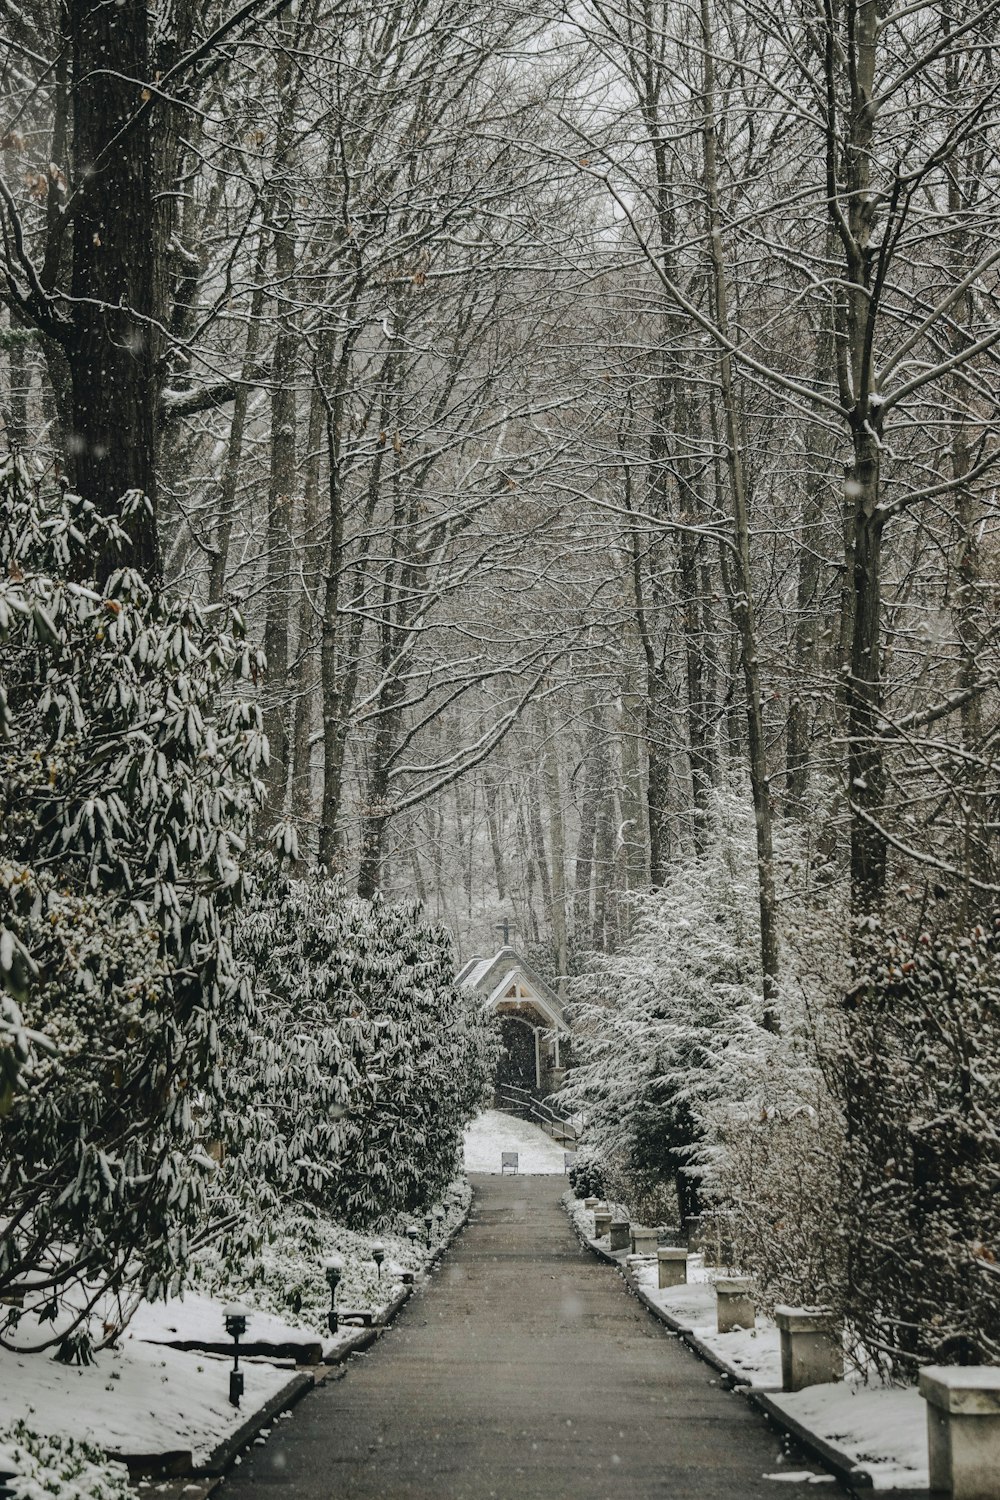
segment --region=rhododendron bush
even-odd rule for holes
[[[242,864],[245,833],[258,796],[257,772],[266,749],[256,708],[239,690],[259,664],[235,617],[157,598],[135,572],[118,571],[101,591],[86,582],[86,559],[114,526],[73,493],[38,486],[16,457],[0,468],[0,947],[7,1010],[0,1035],[3,1153],[0,1162],[0,1290],[26,1290],[58,1324],[53,1336],[71,1349],[72,1326],[104,1292],[133,1285],[154,1296],[180,1283],[204,1218],[211,1163],[203,1147],[197,1113],[221,1088],[219,1017],[245,1003],[249,988],[231,953],[231,918],[247,889]]]

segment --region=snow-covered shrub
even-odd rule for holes
[[[0,471],[0,939],[5,985],[22,1014],[6,1021],[16,1038],[4,1071],[6,1103],[0,1171],[0,1288],[34,1287],[64,1335],[70,1328],[67,1294],[76,1312],[106,1287],[140,1286],[152,1297],[177,1284],[202,1221],[211,1162],[203,1149],[193,1104],[221,1089],[218,1016],[236,1011],[245,988],[231,951],[230,915],[244,895],[243,831],[259,797],[258,767],[265,749],[256,708],[233,688],[259,668],[257,656],[220,614],[158,599],[135,572],[118,572],[101,592],[84,581],[91,548],[116,529],[76,495],[37,490],[20,460],[7,459]]]
[[[246,1202],[256,1205],[247,1234],[258,1233],[269,1216],[277,1221],[289,1200],[312,1204],[353,1227],[367,1225],[419,1207],[439,1196],[458,1170],[463,1127],[481,1106],[496,1066],[495,1028],[468,993],[457,988],[450,939],[443,928],[429,923],[418,908],[347,899],[336,882],[319,875],[295,878],[265,859],[255,901],[241,915],[238,931],[240,956],[257,977],[249,1025],[240,1016],[226,1040],[226,1100],[216,1129],[226,1148],[221,1209]]]
[[[600,1149],[593,1144],[585,1143],[578,1147],[568,1174],[569,1185],[575,1197],[579,1199],[590,1197],[606,1198],[608,1191],[608,1165]]]
[[[920,934],[914,938],[870,924],[837,1035],[831,1036],[830,1067],[848,1127],[844,1216],[847,1244],[847,1275],[843,1311],[871,1361],[911,1373],[916,1364],[1000,1362],[1000,1008],[1000,917],[993,925]]]
[[[815,1300],[840,1282],[839,1240],[829,1234],[831,1206],[838,1192],[842,1125],[838,1105],[829,1097],[816,1048],[816,1032],[838,975],[836,898],[822,892],[811,904],[804,899],[801,863],[791,834],[779,840],[779,883],[784,921],[780,1035],[763,1028],[757,892],[751,877],[756,858],[752,817],[746,801],[724,792],[716,799],[707,851],[674,864],[665,887],[636,899],[631,934],[617,955],[595,961],[580,990],[589,998],[576,1004],[575,1065],[567,1084],[571,1100],[588,1116],[587,1135],[603,1161],[603,1191],[649,1221],[702,1212],[723,1259],[754,1273],[765,1299]],[[668,1192],[676,1184],[676,1206]]]
[[[226,1255],[222,1246],[209,1248],[199,1257],[194,1274],[198,1285],[213,1295],[260,1309],[316,1334],[326,1336],[330,1294],[323,1268],[323,1261],[335,1253],[344,1261],[337,1303],[343,1307],[377,1307],[388,1302],[403,1270],[417,1272],[425,1268],[429,1254],[422,1218],[416,1221],[420,1234],[415,1243],[404,1235],[409,1219],[398,1215],[381,1226],[377,1234],[387,1254],[380,1278],[371,1253],[374,1232],[352,1231],[309,1203],[291,1203],[270,1225],[267,1239],[257,1254],[240,1262]],[[463,1218],[472,1195],[467,1183],[456,1180],[441,1197],[444,1219],[434,1221],[433,1246]]]
[[[675,864],[665,887],[634,897],[630,936],[618,954],[595,959],[577,991],[588,998],[574,1003],[574,1063],[566,1084],[569,1103],[586,1114],[588,1140],[600,1149],[612,1177],[606,1189],[637,1208],[661,1184],[676,1183],[680,1216],[699,1210],[701,1181],[712,1160],[712,1142],[706,1139],[702,1114],[709,1103],[720,1100],[748,1106],[744,1082],[747,1060],[765,1047],[756,930],[756,894],[746,882],[752,826],[733,798],[718,801],[711,847],[704,857]]]
[[[0,1472],[14,1475],[6,1483],[13,1500],[130,1500],[133,1495],[125,1465],[107,1459],[99,1450],[84,1442],[57,1436],[43,1436],[29,1431],[22,1422],[0,1431]]]
[[[801,1033],[772,1040],[769,1087],[760,1089],[762,1102],[756,1115],[748,1108],[715,1111],[708,1123],[716,1147],[715,1166],[706,1196],[708,1244],[718,1243],[721,1260],[753,1274],[761,1306],[769,1308],[782,1301],[796,1305],[842,1305],[846,1260],[843,1165],[845,1121],[817,1062],[811,1038]]]

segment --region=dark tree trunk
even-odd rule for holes
[[[658,712],[659,691],[654,686],[647,701],[647,723],[646,738],[648,769],[647,792],[650,863],[650,884],[660,888],[666,883],[670,854],[669,818],[670,750],[665,716]]]
[[[268,676],[268,689],[264,725],[270,747],[267,816],[272,822],[283,817],[289,769],[289,617],[293,602],[291,575],[293,557],[292,536],[293,493],[296,483],[296,400],[295,381],[298,353],[298,332],[286,313],[281,315],[273,356],[271,406],[271,455],[267,534],[267,580],[264,639]],[[286,297],[292,292],[296,260],[296,231],[290,214],[275,231],[275,265],[277,285]]]
[[[73,328],[65,342],[70,381],[72,462],[77,489],[106,515],[121,515],[123,495],[135,489],[146,497],[125,521],[130,543],[119,552],[109,549],[94,562],[101,580],[122,563],[136,567],[154,582],[159,579],[161,564],[156,525],[156,421],[159,386],[157,348],[150,320],[159,314],[155,299],[158,228],[162,218],[155,213],[150,114],[144,107],[143,80],[149,76],[148,10],[144,0],[94,5],[91,0],[72,0],[73,195],[72,265]]]
[[[878,910],[883,902],[887,868],[887,841],[881,825],[885,786],[884,756],[880,715],[882,693],[880,646],[882,520],[877,511],[879,491],[879,439],[868,422],[858,421],[854,427],[855,460],[849,477],[849,498],[855,500],[853,560],[853,626],[850,671],[847,687],[848,738],[847,777],[851,810],[851,876],[852,900],[855,913],[865,915]]]

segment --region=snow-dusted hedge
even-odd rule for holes
[[[244,895],[243,834],[259,795],[256,773],[264,748],[257,710],[237,689],[260,662],[221,613],[158,601],[137,574],[118,572],[101,591],[83,581],[92,546],[113,527],[73,494],[36,488],[20,460],[7,460],[0,472],[0,973],[9,1000],[0,1040],[0,1094],[7,1108],[0,1165],[0,1289],[27,1286],[44,1292],[53,1315],[75,1286],[79,1309],[105,1287],[139,1286],[153,1296],[178,1283],[204,1218],[206,1181],[211,1171],[192,1103],[221,1089],[219,1016],[238,1010],[245,987],[231,951],[230,915]]]
[[[200,1288],[227,1301],[237,1301],[280,1317],[288,1323],[325,1337],[330,1295],[322,1263],[336,1253],[344,1262],[337,1303],[342,1307],[375,1308],[386,1304],[399,1284],[401,1271],[421,1272],[429,1259],[422,1216],[415,1221],[420,1235],[414,1243],[405,1235],[407,1216],[397,1216],[379,1229],[378,1236],[386,1255],[380,1278],[371,1253],[375,1233],[349,1229],[309,1203],[288,1204],[282,1214],[270,1223],[268,1237],[257,1253],[239,1260],[212,1246],[199,1256],[194,1273]],[[439,1206],[445,1217],[433,1220],[432,1249],[462,1220],[472,1194],[465,1180],[456,1180],[443,1195]]]
[[[437,1199],[458,1170],[463,1126],[479,1109],[496,1067],[495,1027],[454,983],[455,966],[449,936],[414,907],[347,899],[336,882],[319,875],[294,878],[265,860],[254,901],[242,912],[238,928],[240,957],[256,979],[250,1020],[239,1015],[226,1040],[226,1094],[217,1129],[226,1147],[219,1208],[254,1204],[249,1234],[278,1223],[288,1201],[311,1203],[352,1227],[379,1222]]]
[[[1000,917],[979,925],[920,932],[884,931],[870,921],[838,1030],[830,1036],[829,1069],[847,1121],[842,1216],[849,1258],[842,1310],[872,1359],[886,1369],[912,1371],[921,1363],[1000,1363]]]

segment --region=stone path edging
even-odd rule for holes
[[[570,1212],[568,1192],[561,1200],[580,1243],[600,1260],[618,1270],[630,1291],[655,1318],[669,1329],[702,1360],[718,1373],[735,1392],[741,1395],[776,1428],[786,1434],[806,1453],[834,1475],[850,1495],[860,1491],[867,1495],[875,1492],[871,1473],[846,1453],[789,1415],[773,1400],[768,1390],[752,1386],[743,1374],[697,1338],[690,1324],[673,1316],[661,1306],[638,1284],[621,1256],[613,1255],[585,1235]],[[896,1489],[881,1492],[897,1500],[935,1500],[928,1490]]]

